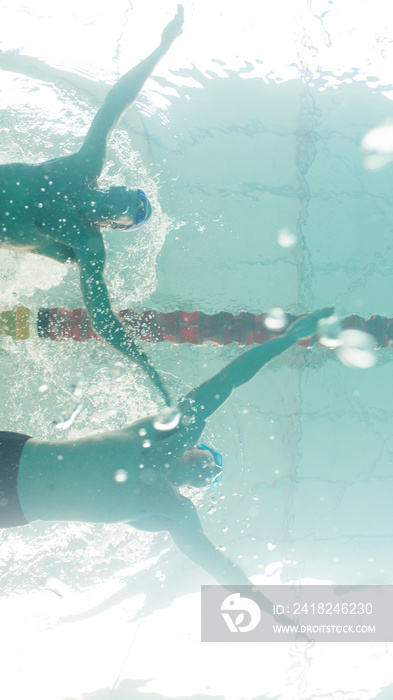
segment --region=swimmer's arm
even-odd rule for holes
[[[60,228],[49,236],[41,234],[42,243],[36,252],[58,261],[64,262],[68,259],[78,263],[80,271],[80,282],[82,294],[89,316],[92,325],[97,334],[119,352],[138,364],[152,381],[164,399],[166,405],[170,405],[170,399],[167,391],[146,353],[141,350],[112,309],[108,291],[103,274],[106,258],[104,242],[101,232],[93,228],[83,229],[78,225]]]
[[[94,257],[81,256],[77,251],[80,273],[80,281],[82,294],[89,316],[92,325],[97,334],[119,352],[138,364],[152,381],[168,406],[170,405],[170,397],[159,375],[152,364],[146,353],[141,350],[112,309],[108,291],[103,274],[103,263],[99,264]]]
[[[252,590],[253,584],[240,567],[222,552],[218,550],[204,532],[196,512],[193,521],[183,521],[174,525],[169,531],[174,542],[181,551],[190,559],[201,567],[216,580],[218,584],[225,587],[230,586],[246,585],[250,587],[247,593],[247,597],[252,598],[261,609],[273,616],[273,603],[258,590]],[[276,619],[282,624],[293,624],[294,621],[284,615]]]
[[[134,524],[140,529],[165,530],[170,534],[175,544],[187,557],[200,566],[213,577],[220,584],[250,584],[249,580],[242,570],[222,552],[216,548],[205,533],[194,504],[187,498],[176,493],[176,498],[168,502],[168,510],[172,517],[150,515]]]
[[[193,525],[184,521],[177,523],[171,524],[169,532],[176,546],[190,559],[201,567],[216,580],[219,585],[250,585],[251,583],[240,567],[230,560],[224,553],[217,549],[205,533],[197,515],[199,526]]]
[[[123,113],[135,100],[144,84],[161,58],[165,55],[174,41],[182,33],[183,9],[179,4],[177,13],[174,19],[167,25],[162,34],[160,45],[145,59],[125,74],[110,90],[103,105],[96,115],[86,136],[84,143],[77,154],[83,170],[87,175],[89,179],[94,179],[100,176],[106,157],[106,146],[113,129]]]
[[[249,580],[240,568],[219,550],[218,551],[205,533],[194,505],[189,499],[176,492],[175,497],[168,500],[168,494],[162,498],[162,502],[166,502],[169,516],[151,514],[131,523],[139,529],[151,531],[167,531],[171,536],[173,541],[183,554],[200,566],[213,577],[220,584],[250,584]]]
[[[182,553],[202,568],[217,581],[219,585],[225,586],[246,585],[252,587],[252,583],[240,567],[222,552],[215,547],[204,531],[195,507],[190,500],[181,496],[181,515],[177,509],[179,504],[173,503],[173,508],[180,516],[177,521],[163,516],[149,516],[131,524],[142,530],[155,531],[165,530],[170,534],[173,541]],[[261,609],[268,613],[273,615],[273,603],[258,590],[249,590],[246,595],[253,599]],[[283,624],[293,624],[294,621],[281,614],[277,621]]]
[[[227,399],[231,394],[233,390],[248,382],[264,366],[277,356],[296,343],[302,338],[311,336],[316,332],[318,320],[333,314],[333,308],[326,308],[308,315],[297,320],[290,326],[285,334],[272,339],[245,352],[225,367],[216,375],[189,392],[178,406],[183,415],[188,411],[194,413],[199,421],[204,421],[218,409]]]

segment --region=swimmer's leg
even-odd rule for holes
[[[107,143],[112,131],[123,112],[134,102],[144,84],[161,58],[165,55],[174,41],[182,33],[183,9],[179,4],[176,16],[166,27],[163,32],[160,45],[145,59],[125,74],[112,88],[108,94],[103,105],[96,115],[88,132],[84,142],[78,153],[79,166],[91,181],[99,177],[105,161]]]

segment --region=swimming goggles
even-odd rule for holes
[[[135,223],[135,227],[144,223],[150,218],[152,209],[148,201],[145,193],[141,189],[137,189],[137,192],[141,200],[141,204],[139,206],[136,216]]]
[[[223,465],[222,454],[217,451],[213,449],[202,443],[198,443],[196,446],[197,448],[204,449],[208,451],[212,454],[216,466],[221,470],[213,480],[211,485],[214,490],[214,488],[216,483],[220,482],[222,478]]]
[[[152,212],[152,208],[149,202],[145,193],[141,189],[137,189],[137,194],[139,195],[140,201],[137,211],[135,215],[135,223],[129,225],[118,227],[116,228],[121,228],[121,230],[126,231],[138,228],[145,224],[149,219]],[[130,214],[131,202],[129,206],[124,214],[126,216]]]

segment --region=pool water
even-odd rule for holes
[[[392,118],[392,48],[385,22],[391,8],[385,0],[373,3],[373,14],[347,0],[338,7],[328,0],[279,2],[272,7],[250,0],[241,6],[185,0],[185,34],[164,58],[111,139],[101,186],[128,184],[145,190],[155,211],[148,225],[134,234],[106,232],[108,284],[114,308],[260,313],[276,307],[295,315],[332,305],[339,317],[379,315],[392,318],[391,273],[393,265],[390,147],[385,142],[385,168],[367,160],[361,144],[365,134]],[[199,640],[199,586],[213,581],[175,549],[167,535],[130,531],[127,526],[36,523],[0,534],[2,695],[8,699],[50,700],[211,697],[233,700],[273,697],[288,700],[388,698],[393,691],[391,644],[320,644],[307,650],[286,644],[202,644]],[[346,367],[335,352],[319,345],[310,350],[297,346],[277,358],[211,418],[203,439],[224,454],[224,477],[217,487],[197,497],[198,513],[208,536],[245,570],[255,583],[332,582],[343,584],[390,584],[393,577],[391,499],[393,493],[390,346],[377,351],[377,363],[367,370]],[[7,33],[0,52],[2,149],[1,162],[35,162],[71,152],[77,148],[111,84],[156,45],[162,28],[175,12],[175,3],[115,0],[109,8],[71,2],[59,8],[42,0],[31,5],[5,2]],[[134,368],[116,369],[117,356],[105,344],[45,341],[33,333],[23,342],[0,336],[0,429],[24,432],[42,439],[69,439],[118,428],[156,410],[161,403],[142,373]],[[0,311],[23,305],[35,312],[41,307],[82,307],[77,270],[42,258],[0,251]],[[223,347],[164,344],[144,345],[176,398],[212,375],[245,350],[235,344]],[[82,409],[67,428],[55,420],[72,397],[76,381],[80,381]],[[294,235],[292,248],[280,245],[279,232],[286,228]]]

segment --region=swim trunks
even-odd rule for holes
[[[20,458],[25,442],[32,437],[20,433],[4,432],[0,432],[0,528],[6,528],[26,524],[27,521],[24,515],[19,501],[17,489],[17,478]]]

